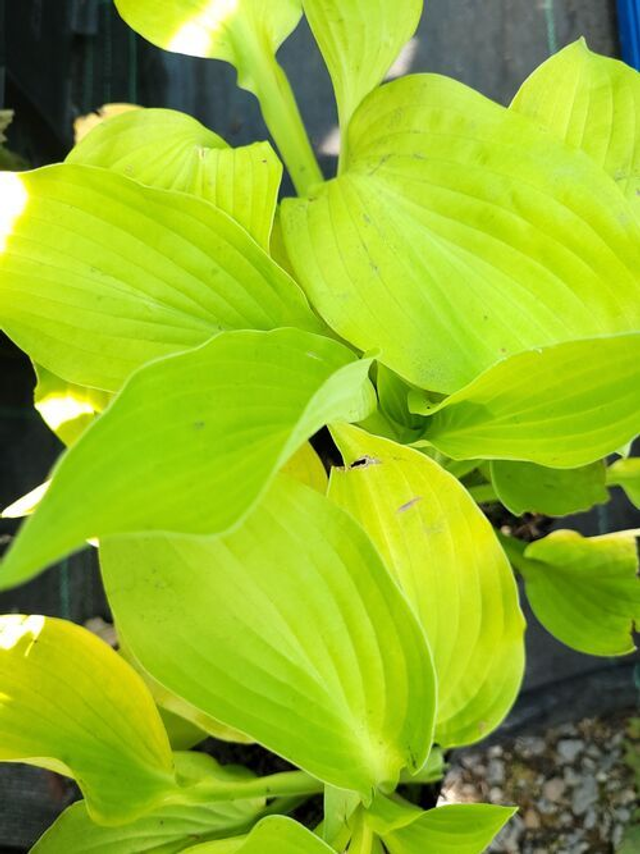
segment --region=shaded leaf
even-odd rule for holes
[[[267,142],[233,149],[220,137],[186,114],[166,109],[141,109],[117,116],[101,124],[70,152],[66,162],[110,169],[150,186],[193,194],[213,203],[243,226],[264,249],[268,251],[282,173],[282,165]]]
[[[308,198],[283,201],[283,225],[288,252],[298,277],[317,310],[340,335],[363,350],[381,348],[380,360],[405,380],[435,392],[454,393],[504,356],[553,343],[636,330],[640,323],[640,229],[627,202],[597,164],[536,127],[530,120],[495,104],[458,82],[434,75],[415,75],[387,84],[368,97],[350,123],[348,142],[350,156],[340,177],[315,189]]]
[[[554,469],[525,462],[493,461],[490,468],[491,480],[501,503],[517,517],[527,513],[537,513],[550,516],[562,516],[588,510],[595,505],[607,503],[609,496],[606,486],[606,467],[602,460],[576,469]]]
[[[370,824],[381,836],[390,854],[424,854],[430,852],[441,854],[482,854],[497,834],[517,810],[513,808],[482,804],[448,805],[424,812],[411,805],[378,797],[370,813]]]
[[[435,709],[435,680],[429,651],[417,621],[363,530],[345,513],[314,491],[283,475],[237,531],[217,538],[162,536],[105,539],[101,548],[102,571],[110,604],[134,654],[156,680],[203,712],[244,733],[318,778],[336,787],[357,790],[366,798],[377,784],[395,784],[403,766],[419,770],[429,752]],[[214,614],[202,602],[221,603]]]
[[[227,214],[202,200],[183,194],[152,189],[104,169],[66,164],[19,175],[0,173],[0,195],[4,201],[0,218],[0,324],[6,333],[38,363],[71,383],[115,391],[136,368],[153,359],[202,344],[222,329],[269,329],[281,326],[295,326],[316,331],[322,329],[297,285]]]
[[[335,502],[352,514],[369,533],[420,619],[430,643],[439,680],[436,742],[445,747],[471,743],[487,735],[506,716],[518,693],[524,669],[524,624],[512,571],[487,519],[457,480],[429,458],[415,450],[366,433],[354,427],[332,425],[332,433],[348,468],[332,470],[329,495]]]
[[[632,635],[635,625],[640,625],[640,582],[638,578],[637,531],[625,531],[586,539],[574,531],[558,531],[525,547],[523,560],[519,559],[514,563],[525,579],[527,596],[534,612],[544,627],[565,644],[586,654],[605,656],[625,655],[635,649]]]
[[[60,854],[72,851],[76,854],[158,854],[177,854],[198,840],[216,838],[245,831],[263,807],[264,802],[253,800],[164,806],[126,825],[111,827],[95,824],[91,819],[84,802],[75,803],[62,814],[31,850],[30,854]],[[190,755],[174,754],[177,773],[189,772],[189,782],[196,783],[198,775],[194,775]],[[200,777],[210,772],[213,765],[209,765]]]
[[[320,458],[309,442],[299,449],[283,467],[282,471],[325,495],[328,487],[328,475]]]
[[[162,531],[207,534],[223,532],[239,522],[254,505],[273,476],[307,439],[332,419],[360,420],[375,406],[375,395],[367,377],[369,361],[356,361],[354,355],[338,342],[298,330],[284,329],[271,332],[244,331],[223,333],[198,349],[149,364],[134,374],[110,408],[57,463],[50,486],[36,512],[27,520],[0,567],[0,589],[22,583],[59,558],[81,547],[84,540],[111,534]]]
[[[640,333],[569,342],[516,355],[496,364],[467,386],[434,407],[414,396],[413,403],[416,410],[431,415],[424,434],[425,439],[443,453],[456,459],[502,459],[528,461],[552,468],[576,468],[602,459],[636,436],[640,430]]]
[[[634,457],[628,458],[615,461],[607,470],[607,482],[609,486],[619,486],[623,488],[629,499],[636,507],[640,509],[640,458]]]
[[[557,53],[535,71],[523,85],[513,101],[512,109],[528,116],[543,127],[547,128],[573,148],[583,150],[616,181],[640,218],[640,76],[637,71],[623,62],[591,52],[583,38]]]
[[[405,44],[414,34],[422,14],[423,0],[399,0],[392,2],[383,0],[303,0],[304,11],[330,72],[337,101],[341,127],[346,130],[352,115],[363,100],[382,80]]]
[[[175,791],[176,785],[168,740],[152,698],[138,675],[106,644],[88,631],[65,621],[38,616],[0,616],[0,761],[34,764],[75,778],[87,801],[87,808],[93,819],[106,823],[126,822],[159,804]]]

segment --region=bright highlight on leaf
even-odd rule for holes
[[[66,446],[72,445],[92,422],[96,416],[106,408],[111,400],[111,395],[106,392],[69,383],[42,367],[35,365],[37,384],[34,393],[34,406],[47,425]]]
[[[190,193],[213,203],[243,226],[263,248],[268,251],[283,167],[268,143],[259,143],[235,149],[230,148],[223,139],[186,114],[165,109],[141,109],[111,118],[93,130],[66,158],[69,163],[107,168],[152,187]]]
[[[199,199],[182,194],[151,189],[119,175],[90,167],[67,164],[0,178],[1,207],[7,242],[0,254],[0,326],[33,360],[71,383],[115,391],[135,369],[153,359],[200,345],[223,329],[270,329],[288,325],[320,332],[322,328],[299,288],[228,214]],[[17,204],[6,206],[3,191],[8,182]]]
[[[27,190],[19,176],[10,172],[0,172],[0,253],[4,252],[18,222],[27,207],[29,196]]]
[[[436,75],[414,75],[386,85],[367,98],[352,120],[348,136],[349,158],[340,177],[313,191],[308,197],[283,202],[283,225],[288,252],[299,279],[317,310],[338,333],[363,350],[380,347],[382,362],[412,384],[435,392],[453,393],[507,355],[564,341],[636,331],[640,326],[640,227],[634,220],[630,206],[596,163],[577,155],[527,119],[497,105],[459,83]]]
[[[635,651],[632,635],[635,627],[640,626],[640,580],[638,576],[637,538],[640,531],[624,531],[586,539],[574,531],[562,530],[527,545],[522,557],[515,555],[514,564],[524,577],[529,601],[540,622],[557,638],[573,648],[590,655],[611,656],[623,655]]]
[[[413,35],[422,16],[423,0],[307,0],[303,0],[304,11],[321,50],[332,79],[337,101],[341,127],[346,132],[352,115],[363,100],[382,80],[403,47]]]
[[[580,39],[555,55],[536,70],[520,89],[512,105],[513,109],[528,116],[543,127],[547,128],[573,148],[583,150],[615,180],[640,218],[640,74],[624,62],[590,52],[584,39]]]
[[[517,696],[524,670],[524,624],[512,571],[488,521],[459,482],[436,463],[419,452],[346,425],[333,425],[332,432],[347,468],[332,470],[329,496],[357,519],[374,541],[422,623],[433,651],[439,687],[436,742],[444,747],[472,743],[484,737],[502,721]],[[446,620],[441,616],[446,602]]]
[[[416,411],[431,415],[423,436],[441,452],[456,459],[504,459],[528,461],[552,468],[576,468],[599,460],[626,444],[640,432],[640,333],[571,342],[523,353],[500,362],[467,386],[432,408],[415,394],[413,400]]]
[[[0,761],[26,763],[40,766],[75,778],[85,797],[88,811],[94,820],[109,824],[123,823],[158,805],[177,789],[169,744],[153,700],[139,677],[113,650],[87,630],[60,620],[38,616],[0,616]]]
[[[436,699],[435,674],[423,632],[369,539],[351,517],[312,490],[283,475],[237,531],[218,538],[166,536],[105,539],[100,550],[103,576],[115,617],[137,659],[156,680],[205,713],[241,731],[325,782],[370,797],[376,785],[396,785],[401,769],[420,770],[431,747]],[[203,601],[212,603],[213,611],[200,607]]]
[[[360,421],[375,407],[375,395],[367,377],[370,361],[358,361],[346,347],[332,340],[290,328],[269,333],[249,331],[222,333],[199,349],[150,364],[136,373],[104,415],[70,449],[53,472],[52,483],[36,513],[29,518],[0,567],[0,589],[20,584],[59,558],[81,547],[84,540],[113,534],[158,531],[211,534],[228,530],[249,512],[276,473],[310,436],[330,420]],[[73,499],[82,494],[82,503]]]

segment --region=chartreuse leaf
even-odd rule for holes
[[[274,816],[263,819],[246,837],[202,844],[186,849],[184,854],[336,854],[333,850],[317,836],[300,824],[287,817]]]
[[[363,100],[382,80],[405,44],[414,34],[422,14],[423,0],[400,0],[393,2],[386,0],[303,0],[304,11],[330,72],[337,101],[341,127],[346,130],[352,115]]]
[[[27,520],[0,568],[0,589],[20,584],[57,559],[81,547],[86,539],[115,534],[163,530],[199,534],[217,534],[237,524],[255,503],[277,471],[310,436],[333,419],[360,420],[375,406],[375,395],[367,377],[369,360],[357,361],[352,352],[336,341],[298,330],[284,329],[271,332],[245,331],[222,333],[200,348],[146,365],[133,376],[111,406],[63,457],[54,470],[50,486],[35,513]]]
[[[117,116],[99,125],[73,149],[66,162],[110,169],[149,186],[185,192],[202,197],[227,213],[246,229],[263,248],[268,251],[283,167],[268,143],[258,143],[236,149],[230,148],[223,139],[186,114],[166,109],[142,109]]]
[[[575,531],[561,530],[530,544],[524,549],[513,540],[509,541],[513,563],[525,579],[527,595],[533,611],[548,631],[568,646],[590,655],[613,656],[632,652],[635,648],[632,637],[634,626],[640,624],[640,584],[636,543],[640,531],[624,531],[586,539]]]
[[[0,761],[37,765],[75,778],[86,799],[87,808],[93,820],[112,824],[125,822],[158,805],[176,790],[172,758],[168,740],[152,698],[141,679],[110,647],[87,630],[61,620],[37,616],[8,615],[0,617]]]
[[[524,114],[551,131],[573,148],[583,150],[615,180],[640,216],[640,77],[635,70],[623,62],[591,52],[583,38],[559,52],[538,68],[524,84],[513,101],[512,109]]]
[[[606,467],[603,461],[573,469],[554,469],[526,462],[492,461],[490,468],[491,479],[500,502],[515,515],[520,516],[527,512],[555,516],[562,516],[587,510],[597,504],[607,503],[609,495],[606,485]]]
[[[250,799],[235,801],[163,806],[125,825],[110,827],[93,823],[84,802],[75,803],[62,814],[31,850],[30,854],[61,854],[72,851],[76,854],[168,854],[176,854],[200,839],[211,839],[244,832],[264,806],[264,800]],[[242,779],[217,766],[210,757],[193,754],[175,753],[174,758],[178,775],[185,775],[191,784],[197,784],[200,779],[207,779],[215,772],[223,779]]]
[[[239,529],[219,537],[156,536],[106,538],[101,545],[101,563],[109,602],[135,656],[158,682],[207,714],[244,733],[321,780],[339,788],[353,789],[368,799],[376,785],[395,785],[403,767],[416,771],[423,766],[431,744],[435,706],[435,674],[423,632],[370,540],[352,518],[318,493],[283,474]],[[202,601],[223,603],[214,620]]]
[[[640,321],[640,230],[629,205],[599,166],[538,128],[526,118],[493,103],[458,82],[434,75],[415,75],[385,85],[366,99],[352,120],[348,136],[349,157],[341,177],[313,190],[309,198],[284,200],[283,223],[288,252],[299,279],[318,311],[339,334],[363,350],[381,348],[380,360],[406,380],[434,392],[453,393],[506,355],[571,339],[601,336],[638,329]]]
[[[408,803],[377,797],[369,814],[370,825],[381,837],[390,854],[472,854],[482,854],[497,834],[517,810],[513,808],[482,804],[449,805],[424,812]]]
[[[321,328],[296,283],[222,210],[186,194],[155,190],[116,174],[91,167],[66,164],[20,174],[0,173],[0,326],[39,364],[70,382],[113,391],[139,366],[157,357],[200,345],[222,329],[269,329],[281,326],[294,326],[317,331]]]
[[[512,571],[487,519],[456,478],[420,452],[346,425],[332,425],[332,432],[347,467],[332,470],[329,495],[335,502],[352,514],[371,536],[417,614],[427,634],[439,679],[436,743],[446,747],[476,742],[499,724],[513,704],[521,683],[524,665],[524,621],[519,607],[517,590]],[[443,602],[446,606],[447,620],[442,619]]]
[[[640,508],[640,458],[634,457],[628,458],[615,461],[607,470],[607,482],[609,486],[618,486],[623,488],[629,499],[637,508]]]
[[[433,407],[414,394],[413,403],[416,410],[431,415],[423,437],[441,452],[455,459],[503,459],[527,461],[552,468],[574,468],[590,464],[615,451],[637,435],[640,429],[640,332],[603,338],[576,341],[538,349],[507,358],[485,372],[463,389]]]
[[[92,422],[97,414],[101,413],[111,401],[111,395],[103,391],[73,384],[63,380],[43,367],[35,365],[37,383],[34,393],[35,407],[47,425],[66,446],[72,445]]]
[[[309,442],[304,444],[282,468],[283,472],[312,487],[322,494],[326,493],[328,485],[328,476],[320,458]]]

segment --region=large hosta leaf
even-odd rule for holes
[[[142,680],[109,646],[86,630],[64,621],[38,616],[0,616],[0,761],[23,762],[44,767],[75,778],[85,797],[89,812],[94,819],[107,823],[124,822],[161,803],[176,787],[169,744],[155,705]]]
[[[490,471],[493,486],[501,503],[515,515],[520,516],[527,512],[553,516],[563,516],[588,510],[595,505],[608,502],[609,495],[606,485],[606,467],[603,461],[573,469],[554,469],[526,462],[492,461]]]
[[[640,432],[640,333],[560,344],[509,357],[485,372],[466,387],[434,407],[414,397],[415,409],[425,414],[432,413],[424,434],[427,440],[440,451],[456,459],[504,459],[528,461],[552,468],[576,468],[599,460],[623,446]]]
[[[617,460],[607,469],[607,483],[611,486],[618,486],[623,489],[632,503],[640,510],[640,458],[636,457],[629,457],[629,458]]]
[[[582,38],[556,54],[536,70],[520,89],[512,105],[513,109],[528,116],[541,125],[547,128],[573,148],[585,151],[616,181],[640,218],[640,74],[624,62],[592,53]]]
[[[640,531],[625,531],[586,539],[574,531],[562,530],[526,546],[522,558],[515,556],[514,563],[525,579],[528,598],[537,617],[548,630],[564,643],[586,654],[607,656],[622,655],[634,651],[633,631],[640,623],[640,580],[638,576],[637,538]]]
[[[177,854],[200,839],[212,839],[243,832],[248,828],[264,805],[261,800],[250,799],[233,802],[198,803],[163,806],[125,825],[113,827],[95,824],[92,820],[84,802],[75,803],[64,812],[31,850],[30,854],[61,854],[66,851],[75,854]],[[178,753],[174,755],[177,774],[187,773],[190,783],[198,784],[197,778],[193,773],[194,759],[211,759],[206,757]],[[207,776],[214,765],[211,760],[205,767]]]
[[[482,804],[450,805],[424,812],[408,804],[378,797],[368,818],[372,827],[382,838],[390,854],[465,854],[482,854],[497,834],[517,810],[511,808]]]
[[[134,654],[152,677],[202,711],[243,732],[322,780],[368,797],[376,784],[395,783],[403,766],[417,771],[424,763],[431,744],[435,706],[435,678],[429,652],[422,630],[368,538],[351,517],[309,488],[282,474],[261,503],[234,533],[215,538],[168,536],[105,539],[100,550],[103,575],[110,603]]]
[[[184,854],[333,854],[333,849],[304,827],[291,819],[279,816],[274,816],[265,819],[256,826],[248,836],[241,839],[207,843],[186,849]]]
[[[519,690],[524,668],[524,624],[512,571],[488,521],[457,479],[420,452],[350,427],[333,425],[332,431],[347,467],[331,471],[330,497],[355,517],[373,539],[421,620],[430,642],[439,679],[436,742],[447,747],[477,741],[498,725],[510,708]]]
[[[236,149],[229,148],[223,139],[186,114],[164,109],[141,109],[117,116],[99,125],[71,151],[66,162],[110,169],[147,185],[190,193],[211,202],[234,218],[268,251],[283,167],[268,143],[260,143]]]
[[[35,514],[28,519],[0,569],[0,588],[21,583],[48,564],[80,547],[85,539],[113,534],[163,530],[189,533],[212,534],[231,528],[249,511],[275,473],[311,435],[332,419],[361,420],[375,405],[375,395],[367,377],[369,361],[358,361],[344,346],[332,340],[296,330],[287,329],[270,332],[245,331],[222,333],[201,348],[149,364],[134,374],[113,404],[64,456],[54,471],[52,482]]]
[[[288,251],[300,281],[319,312],[342,336],[363,349],[380,347],[381,361],[408,381],[437,392],[454,392],[506,355],[571,339],[592,337],[637,329],[640,323],[640,229],[628,204],[601,168],[581,152],[574,152],[526,118],[493,103],[454,80],[422,74],[384,85],[366,100],[351,121],[348,142],[350,155],[342,176],[316,190],[310,198],[284,201],[283,222]]]
[[[211,204],[185,194],[156,190],[103,169],[67,164],[22,174],[0,173],[0,327],[37,362],[69,382],[115,391],[136,368],[152,359],[201,344],[222,329],[269,329],[281,326],[321,329],[299,288],[234,220]]]
[[[304,11],[319,45],[331,75],[338,105],[341,127],[346,130],[352,115],[365,97],[379,84],[405,44],[415,32],[422,14],[423,0],[398,0],[394,3],[387,0],[303,0]]]
[[[256,75],[255,55],[265,49],[273,54],[298,24],[302,13],[301,0],[197,0],[114,0],[119,13],[132,28],[154,44],[164,49],[189,55],[222,60],[236,66],[240,85],[253,91],[261,85]]]

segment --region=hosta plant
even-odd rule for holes
[[[640,605],[634,531],[587,538],[561,528],[531,543],[513,536],[519,514],[563,516],[607,501],[610,486],[621,486],[638,503],[640,472],[628,449],[640,426],[640,86],[637,73],[576,43],[547,62],[526,81],[508,110],[454,80],[424,73],[380,84],[419,22],[421,0],[116,0],[125,22],[158,46],[234,64],[240,86],[254,93],[298,196],[279,201],[282,163],[267,141],[236,149],[188,116],[167,110],[130,109],[94,127],[62,164],[0,178],[0,324],[35,363],[37,410],[68,447],[47,481],[4,513],[29,516],[0,566],[0,587],[13,588],[80,548],[98,546],[104,583],[119,635],[119,651],[72,623],[36,616],[5,616],[0,621],[0,759],[40,765],[75,778],[83,795],[36,844],[34,852],[246,854],[479,854],[513,813],[512,808],[478,804],[420,809],[416,789],[441,776],[443,750],[480,741],[501,723],[518,694],[524,666],[524,627],[514,570],[522,576],[533,608],[550,631],[582,652],[607,656],[629,652]],[[337,177],[322,176],[276,51],[305,13],[334,83],[342,142]],[[226,742],[257,743],[294,767],[265,777],[191,749],[208,735]],[[324,818],[297,809],[313,796],[323,795]]]

